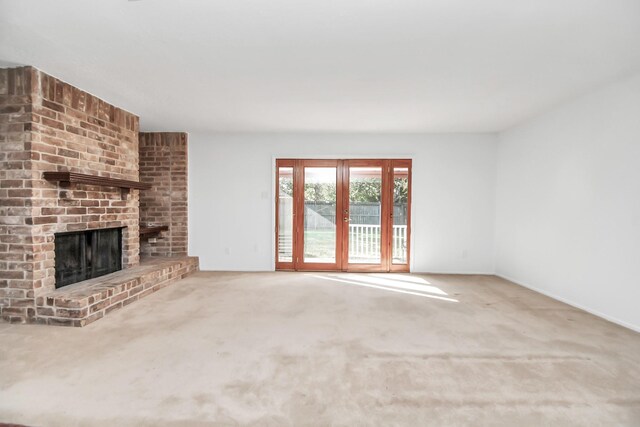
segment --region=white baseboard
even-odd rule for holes
[[[640,326],[626,322],[593,309],[574,302],[549,292],[527,284],[505,275],[501,274],[495,273],[496,276],[511,282],[515,284],[539,293],[556,300],[594,315],[608,321],[640,333]]]
[[[495,272],[456,271],[439,271],[434,271],[423,272],[413,271],[409,273],[397,272],[394,273],[405,274],[422,274],[427,275],[431,274],[446,275],[487,275],[494,276]],[[201,267],[199,271],[222,272],[276,272],[275,268],[267,269],[255,269],[251,268],[241,269],[225,269],[205,268]],[[323,271],[326,273],[343,273],[343,271],[339,271]],[[285,271],[290,272],[289,269]]]
[[[427,272],[410,271],[413,274],[423,274],[427,275],[431,274],[438,275],[487,275],[494,276],[496,272],[487,272],[465,271],[447,271],[431,270]]]
[[[276,270],[270,269],[255,269],[251,268],[245,269],[221,268],[202,268],[201,266],[200,271],[203,272],[224,272],[243,273],[247,273],[251,272],[256,273],[273,272]]]
[[[404,272],[392,271],[388,274],[404,274],[437,275],[485,275],[494,276],[496,272],[480,272],[458,271],[430,271],[426,272],[412,271],[410,273]],[[337,270],[335,271],[324,271],[324,273],[343,273],[364,274],[368,274],[365,272],[346,272]],[[386,272],[374,273],[377,274],[386,274]]]

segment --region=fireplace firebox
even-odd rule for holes
[[[55,233],[55,269],[56,289],[65,286],[81,281],[108,274],[122,269],[122,228],[110,228],[75,232]]]

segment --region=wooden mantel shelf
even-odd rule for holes
[[[160,233],[162,231],[166,231],[170,228],[166,225],[162,225],[160,226],[159,226],[140,227],[139,234],[141,237]]]
[[[125,180],[72,172],[43,172],[43,178],[48,181],[58,181],[61,186],[68,186],[72,183],[76,183],[112,187],[116,187],[129,190],[130,189],[149,189],[153,186],[151,184],[143,183],[136,181]]]

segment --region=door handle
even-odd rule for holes
[[[349,218],[348,217],[344,217],[343,221],[345,222],[349,222]]]

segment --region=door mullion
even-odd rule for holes
[[[344,240],[343,236],[344,224],[343,218],[344,216],[343,212],[344,200],[343,201],[344,194],[343,187],[344,183],[343,168],[344,160],[338,160],[336,166],[336,245],[336,251],[335,255],[336,259],[337,269],[342,271],[343,265],[343,252]]]
[[[301,234],[302,223],[304,218],[304,198],[303,185],[304,187],[303,178],[303,165],[300,160],[296,160],[294,166],[294,228],[294,233],[295,237],[294,242],[294,268],[297,272],[300,268],[301,257],[303,244],[303,237]]]
[[[344,160],[339,164],[340,169],[341,183],[343,195],[342,196],[342,205],[339,211],[340,215],[339,217],[343,227],[341,236],[342,244],[341,258],[342,262],[341,271],[347,271],[348,265],[349,241],[349,223],[345,222],[345,218],[349,219],[350,214],[349,195],[349,160]]]
[[[384,270],[388,272],[390,268],[391,259],[390,255],[391,251],[390,245],[391,239],[390,235],[392,228],[392,184],[391,186],[392,178],[391,166],[389,160],[383,160],[383,176],[381,202],[382,202],[381,213],[382,217],[381,221],[382,257],[382,265]]]

